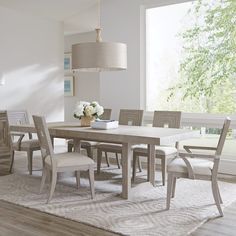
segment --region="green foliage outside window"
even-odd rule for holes
[[[188,13],[188,17],[193,21],[193,24],[178,35],[183,39],[183,52],[179,70],[179,77],[175,85],[168,90],[168,100],[171,104],[178,96],[183,104],[192,104],[192,109],[197,112],[220,113],[225,113],[232,114],[236,112],[236,0],[199,0],[194,2]]]

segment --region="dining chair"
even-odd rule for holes
[[[218,143],[216,147],[196,146],[184,146],[185,152],[179,152],[177,157],[168,165],[167,170],[168,175],[167,188],[167,200],[166,205],[167,211],[170,207],[170,202],[172,197],[173,198],[175,194],[176,178],[185,178],[197,180],[206,180],[211,181],[212,192],[214,200],[219,212],[220,216],[223,216],[223,212],[221,208],[222,200],[219,189],[217,178],[220,159],[229,127],[231,122],[230,118],[226,118],[222,129]],[[191,150],[203,150],[214,151],[214,154],[192,153]]]
[[[176,128],[180,128],[181,122],[181,112],[179,111],[156,111],[154,112],[153,121],[153,127],[157,127]],[[173,158],[177,155],[178,143],[178,141],[175,145],[175,147],[171,146],[155,146],[155,156],[157,159],[161,159],[162,183],[164,187],[166,180],[166,175],[167,163]],[[148,157],[148,152],[147,145],[142,144],[140,145],[134,145],[133,148],[133,173],[132,178],[134,182],[136,175],[136,167],[137,159],[140,164],[140,160],[139,160],[141,156],[146,157]]]
[[[10,147],[8,135],[7,125],[7,112],[5,111],[0,111],[0,159],[1,161],[1,157],[8,158],[10,159]],[[8,166],[7,167],[8,169]]]
[[[87,155],[91,158],[93,159],[93,150],[96,149],[96,144],[97,146],[98,142],[90,141],[81,141],[81,148],[86,149]],[[111,119],[111,115],[112,109],[104,109],[104,113],[99,117],[101,120],[107,120]],[[73,140],[69,140],[68,143],[68,152],[72,152],[74,145]]]
[[[108,143],[101,143],[97,145],[97,172],[99,175],[101,166],[102,158],[102,154],[104,151],[106,160],[108,166],[109,168],[109,161],[107,153],[115,153],[117,164],[119,169],[120,167],[120,163],[118,154],[122,154],[122,144]],[[143,110],[122,109],[121,109],[119,115],[119,125],[124,125],[141,126],[142,124],[143,114]],[[139,163],[140,172],[142,170],[141,168],[141,164]]]
[[[10,157],[11,161],[10,168],[10,173],[12,172],[14,161],[15,151],[23,151],[27,153],[28,165],[28,170],[30,175],[32,175],[33,157],[33,152],[36,151],[40,150],[40,145],[38,140],[32,138],[32,134],[30,133],[10,132],[9,126],[12,125],[17,124],[29,124],[29,120],[27,111],[25,110],[20,110],[18,111],[7,111],[7,124],[8,134],[10,146]],[[17,141],[15,141],[15,140],[17,136]],[[26,140],[25,138],[28,136]]]
[[[51,184],[50,191],[47,203],[49,203],[52,198],[56,186],[57,178],[57,173],[61,172],[70,171],[76,171],[76,180],[78,189],[80,185],[80,171],[89,171],[89,178],[91,194],[92,200],[95,196],[94,185],[94,161],[90,158],[77,152],[65,153],[60,153],[56,154],[54,153],[49,131],[47,127],[46,122],[44,117],[37,116],[33,116],[33,118],[37,133],[40,144],[43,161],[43,170],[41,184],[40,189],[40,193],[41,193],[45,184],[46,178],[49,173],[51,177]]]

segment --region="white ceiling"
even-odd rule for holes
[[[69,34],[85,32],[90,31],[95,29],[98,23],[97,14],[97,0],[0,0],[0,6],[14,9],[20,11],[25,12],[39,16],[48,18],[64,22],[64,30],[65,34]]]

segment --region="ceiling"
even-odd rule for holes
[[[42,17],[48,18],[64,22],[64,30],[65,34],[69,34],[85,32],[94,30],[98,22],[97,15],[97,0],[0,0],[0,6],[13,9]]]

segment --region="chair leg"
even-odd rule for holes
[[[93,200],[95,196],[94,181],[94,171],[93,167],[90,167],[89,170],[89,177],[90,187],[91,193],[91,197]]]
[[[73,148],[73,144],[72,144],[68,142],[68,152],[72,152]]]
[[[167,169],[166,171],[167,167],[166,162],[166,157],[164,156],[161,157],[161,162],[162,176],[162,185],[165,186],[166,177],[166,173]]]
[[[47,169],[48,183],[51,183],[52,177],[52,171],[49,169]]]
[[[178,178],[174,177],[173,180],[172,192],[172,196],[170,197],[174,198],[175,196],[176,183],[177,179]]]
[[[32,166],[33,152],[34,151],[31,150],[27,151],[28,165],[29,174],[32,175]]]
[[[166,209],[169,210],[170,206],[171,195],[172,193],[173,177],[173,174],[168,174],[167,190],[167,198],[166,205]]]
[[[118,153],[115,153],[116,157],[116,158],[118,169],[120,169],[120,163],[118,155]]]
[[[107,153],[108,152],[105,152],[105,156],[106,162],[108,167],[110,167],[110,164],[109,159]]]
[[[49,196],[47,203],[49,203],[52,198],[53,194],[55,190],[57,179],[57,172],[54,170],[52,170],[51,181],[51,186]]]
[[[100,174],[101,163],[102,159],[102,153],[101,149],[98,148],[97,151],[97,174]]]
[[[89,158],[93,159],[93,151],[91,147],[86,147],[86,149],[88,157],[91,157]]]
[[[137,157],[135,152],[133,152],[133,166],[132,173],[133,171],[132,176],[132,180],[135,181],[136,173],[136,166],[137,158],[139,158],[138,155]]]
[[[217,181],[217,179],[212,179],[212,191],[216,206],[217,206],[220,216],[223,216],[223,212],[220,205],[220,199],[217,184],[218,186]]]
[[[140,157],[138,157],[138,164],[139,172],[142,172],[142,165]]]
[[[12,173],[13,165],[14,161],[14,157],[15,153],[13,149],[11,152],[11,157],[10,155],[11,160],[9,172]]]
[[[41,183],[40,187],[39,194],[41,194],[44,187],[47,175],[48,171],[46,167],[43,167],[42,176]]]
[[[76,180],[77,188],[81,187],[80,186],[80,171],[77,171],[75,172],[76,176]]]
[[[219,189],[218,182],[216,182],[217,191],[219,196],[220,204],[223,204],[223,199],[222,201],[221,195]]]

